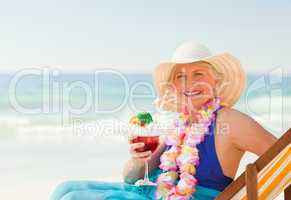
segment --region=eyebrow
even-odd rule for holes
[[[205,73],[205,71],[200,69],[197,70],[192,72],[192,74],[199,72],[202,73],[200,72]]]
[[[176,75],[183,74],[187,74],[184,72],[177,72]]]
[[[204,72],[204,70],[200,69],[196,69],[198,70],[193,71],[193,73],[196,72]]]

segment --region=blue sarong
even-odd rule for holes
[[[67,181],[57,187],[53,194],[51,195],[50,200],[155,200],[156,187],[152,186],[136,186],[122,182],[116,182],[94,181]],[[219,191],[205,187],[197,186],[194,195],[191,199],[200,200],[211,200],[215,198],[219,193]],[[162,171],[158,169],[153,171],[150,175],[150,180],[154,182]]]

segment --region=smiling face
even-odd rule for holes
[[[171,78],[170,78],[175,90],[176,95],[178,104],[181,107],[177,110],[182,110],[186,108],[190,111],[198,109],[208,101],[214,98],[215,94],[214,93],[214,89],[218,82],[218,78],[214,70],[210,64],[206,62],[201,61],[188,64],[179,64],[175,65]]]

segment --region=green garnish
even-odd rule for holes
[[[152,123],[150,122],[154,122],[153,121],[151,114],[147,112],[142,112],[144,113],[139,113],[137,116],[137,117],[142,125],[146,125]]]

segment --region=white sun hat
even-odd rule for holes
[[[178,47],[175,51],[170,61],[159,64],[155,69],[153,75],[154,84],[159,96],[164,96],[164,86],[170,82],[170,76],[176,64],[182,64],[191,63],[195,62],[202,61],[209,63],[214,69],[222,75],[219,88],[217,91],[217,96],[219,96],[223,105],[230,107],[234,105],[240,97],[245,87],[246,78],[245,73],[242,66],[240,62],[237,58],[232,55],[228,53],[224,53],[216,55],[212,55],[209,49],[203,45],[193,42],[187,42]]]

